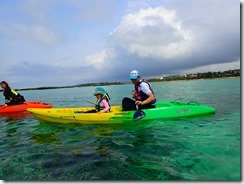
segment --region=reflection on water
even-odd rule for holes
[[[54,143],[58,141],[58,138],[54,135],[52,133],[49,133],[45,134],[33,134],[31,137],[31,139],[35,141],[36,144],[50,143]]]
[[[17,123],[23,121],[26,117],[30,117],[31,115],[31,113],[27,112],[19,112],[15,113],[0,113],[0,124],[1,122],[10,123]]]

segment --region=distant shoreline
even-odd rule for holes
[[[234,78],[240,78],[240,76],[233,76],[231,77],[225,77],[211,78],[198,78],[186,79],[182,79],[168,80],[164,80],[158,81],[160,80],[155,81],[151,80],[147,80],[150,82],[176,82],[183,81],[181,82],[186,81],[188,81],[193,80],[191,81],[196,80],[210,80],[219,79]]]
[[[240,77],[240,69],[234,69],[236,70],[231,70],[220,72],[207,72],[201,73],[185,74],[170,76],[147,79],[148,82],[165,82],[180,81],[199,80],[222,79],[220,78],[236,78]],[[81,84],[68,86],[52,87],[54,86],[41,87],[29,88],[15,89],[16,91],[35,90],[40,90],[55,89],[66,88],[85,87],[98,86],[117,85],[121,85],[128,84],[131,82],[127,81],[129,82],[103,82],[91,83]],[[4,90],[0,89],[0,92]]]
[[[116,85],[122,85],[131,83],[129,82],[106,82],[104,83],[95,83],[83,84],[71,86],[52,87],[44,87],[30,88],[16,89],[16,91],[36,90],[41,90],[56,89],[67,88],[84,87],[99,86]],[[158,80],[150,79],[147,81],[152,82],[177,82],[182,81],[199,80],[212,80],[217,79],[234,78],[238,78],[241,76],[228,76],[228,77],[210,78],[196,78],[188,79],[170,80]]]

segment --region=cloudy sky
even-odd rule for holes
[[[63,86],[94,82],[129,81],[129,72],[134,69],[139,70],[144,78],[194,72],[221,71],[240,68],[240,1],[236,0],[135,0],[1,0],[0,5],[0,61],[1,65],[0,80],[7,80],[13,88],[22,88],[48,86]]]

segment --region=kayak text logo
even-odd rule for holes
[[[177,114],[181,114],[190,112],[190,109],[181,109],[183,110],[179,110],[178,109]]]

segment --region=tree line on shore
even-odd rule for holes
[[[212,79],[216,78],[231,77],[239,77],[240,75],[240,69],[233,69],[235,70],[221,71],[215,72],[211,72],[197,73],[185,74],[179,75],[175,75],[169,76],[158,78],[149,79],[148,81],[150,82],[165,81],[182,80],[186,80],[203,79]]]

